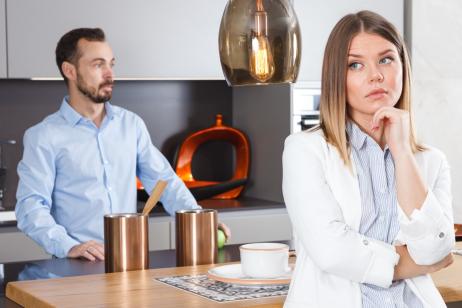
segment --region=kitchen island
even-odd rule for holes
[[[104,262],[91,262],[78,259],[52,259],[24,262],[17,262],[0,264],[0,308],[21,307],[5,297],[5,291],[7,283],[13,281],[18,281],[38,279],[44,279],[66,277],[97,274],[103,274],[105,271],[104,266]],[[164,250],[162,251],[154,251],[150,252],[150,269],[165,268],[176,267],[176,259],[175,250]],[[239,260],[239,245],[230,245],[219,251],[218,258],[219,263],[235,261]]]
[[[0,284],[1,292],[0,307],[20,307],[5,297],[5,287],[8,282],[20,280],[43,279],[98,274],[104,274],[104,262],[90,262],[72,259],[51,259],[51,260],[11,263],[1,265],[3,276],[3,282],[0,274]],[[196,274],[204,273],[209,266],[174,268],[176,262],[174,250],[150,252],[150,268],[155,270],[133,272],[124,274],[122,280],[120,276],[117,281],[128,282],[132,279],[145,283],[153,281],[154,277],[159,277],[173,275]],[[432,275],[435,282],[450,308],[462,307],[462,279],[460,279],[462,271],[462,256],[454,255],[454,263],[450,267]],[[192,300],[198,307],[220,305],[202,297],[156,282],[154,288],[161,298],[169,298],[173,301],[179,300]],[[241,306],[268,307],[282,307],[283,297],[269,298],[227,303],[235,308],[237,302]],[[230,245],[219,251],[218,262],[221,263],[239,260],[239,245]],[[111,275],[98,275],[88,276],[88,280],[98,284],[108,284]],[[131,291],[144,293],[143,289],[129,288]],[[60,280],[52,280],[49,285],[56,284]],[[111,296],[119,296],[123,299],[124,294],[118,293]],[[175,307],[165,303],[167,307]],[[80,296],[85,297],[85,291]],[[150,302],[144,302],[148,307]],[[457,247],[462,248],[459,242]]]

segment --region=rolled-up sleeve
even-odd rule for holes
[[[439,162],[437,170],[436,180],[430,184],[426,198],[421,208],[414,210],[409,218],[405,214],[401,212],[399,216],[400,220],[400,237],[407,245],[410,255],[417,264],[426,265],[433,264],[441,260],[449,254],[454,246],[455,240],[453,220],[450,169],[446,159],[442,153],[436,152],[439,156],[432,152],[432,159],[438,159]]]
[[[55,178],[55,163],[53,149],[49,145],[44,143],[44,139],[36,128],[32,128],[25,132],[24,141],[24,152],[22,160],[19,162],[17,170],[19,176],[19,180],[17,192],[17,203],[15,209],[17,220],[18,228],[44,248],[47,253],[60,257],[66,257],[70,248],[80,243],[68,235],[64,227],[58,224],[51,214],[52,202],[52,195]]]
[[[372,284],[382,287],[389,287],[392,282],[395,266],[398,262],[399,256],[392,245],[367,237],[352,229],[346,223],[342,211],[330,188],[326,178],[325,166],[327,162],[323,148],[326,144],[305,133],[290,136],[286,139],[283,157],[283,193],[288,212],[298,240],[313,262],[322,270],[355,282]]]

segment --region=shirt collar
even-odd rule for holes
[[[380,146],[367,134],[361,130],[357,124],[352,121],[348,121],[347,124],[346,129],[349,137],[349,141],[352,146],[357,150],[361,150],[365,145],[366,147],[368,139],[370,145],[375,145],[380,148]],[[386,155],[389,149],[387,143],[382,151],[383,151]]]
[[[367,139],[368,135],[361,130],[353,121],[348,121],[346,127],[349,138],[349,141],[352,146],[357,150],[361,149],[365,144]]]
[[[111,120],[118,114],[117,110],[114,109],[112,105],[111,105],[109,101],[107,102],[105,102],[105,109],[107,118]]]
[[[82,119],[84,119],[84,117],[73,108],[70,106],[69,101],[69,96],[65,96],[63,99],[60,109],[61,113],[68,123],[74,126]],[[107,118],[111,120],[115,117],[118,113],[109,102],[105,102],[105,109]]]
[[[68,102],[69,98],[70,97],[66,96],[63,99],[60,109],[60,111],[63,116],[66,120],[67,122],[73,126],[77,124],[83,117],[83,116],[73,109]]]

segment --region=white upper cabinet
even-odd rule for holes
[[[60,77],[55,61],[54,53],[57,41],[65,32],[78,27],[100,27],[104,30],[113,49],[116,59],[115,75],[124,78],[191,79],[224,79],[219,59],[218,46],[218,34],[221,17],[227,0],[170,0],[166,1],[152,0],[121,0],[103,1],[81,0],[77,1],[65,0],[0,0],[0,78]],[[403,29],[403,0],[354,0],[350,1],[338,0],[294,0],[294,7],[299,20],[302,34],[302,56],[298,81],[318,81],[321,77],[322,58],[327,37],[335,23],[345,14],[365,9],[376,11],[390,20],[401,30]],[[8,77],[6,73],[7,63],[6,48],[8,52]],[[6,23],[7,37],[6,42],[5,27]]]
[[[115,72],[116,77],[127,78],[189,79],[224,79],[219,59],[218,44],[218,34],[221,17],[227,0],[170,0],[166,1],[150,0],[119,0],[105,1],[83,0],[76,1],[66,0],[7,0],[7,17],[9,78],[54,77],[60,76],[55,63],[55,48],[58,40],[65,32],[78,27],[100,27],[105,31],[107,38],[113,49],[116,60]]]
[[[7,77],[7,73],[6,46],[6,28],[5,30],[6,24],[5,2],[5,0],[0,0],[0,78],[5,78]]]
[[[294,0],[294,6],[300,25],[302,37],[302,49],[301,66],[299,72],[298,81],[319,81],[321,77],[322,62],[325,45],[331,31],[334,26],[344,15],[357,12],[361,10],[370,10],[380,14],[392,22],[403,34],[404,0],[354,0],[350,1],[338,0]]]

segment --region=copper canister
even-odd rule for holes
[[[149,268],[149,252],[148,229],[148,216],[140,214],[109,214],[104,216],[104,223],[105,269],[105,273],[147,269]]]
[[[209,209],[198,209],[196,210],[181,210],[176,212],[176,258],[177,266],[185,266],[207,264],[211,264],[216,263],[218,250],[217,247],[217,211]]]

